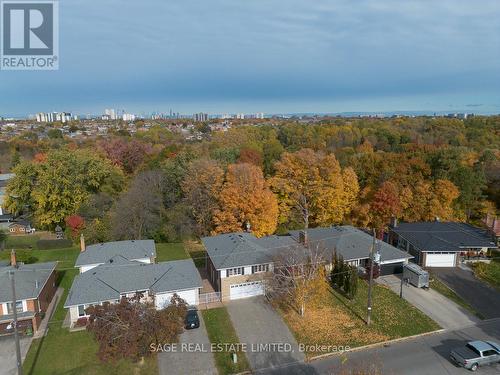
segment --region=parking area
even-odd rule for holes
[[[458,267],[453,268],[432,268],[431,272],[456,293],[487,319],[500,317],[500,292],[475,277],[472,271]]]
[[[436,322],[443,328],[448,329],[454,329],[471,325],[478,322],[480,320],[471,314],[466,310],[441,294],[433,290],[426,290],[409,285],[403,285],[403,298],[413,305]],[[398,294],[400,293],[401,283],[401,275],[387,275],[376,279],[379,283],[385,285]]]
[[[304,361],[305,357],[299,350],[298,344],[279,314],[267,302],[264,297],[253,297],[230,302],[226,305],[237,334],[241,343],[246,343],[248,349],[246,354],[249,361],[250,365],[254,371],[276,367]]]
[[[14,335],[10,335],[6,336],[0,336],[0,375],[13,375],[17,374],[17,365],[15,344]],[[21,353],[23,361],[28,351],[31,344],[32,338],[30,337],[22,336],[20,342]]]
[[[210,341],[208,337],[203,318],[201,313],[199,313],[200,324],[199,328],[185,331],[181,334],[179,343],[175,352],[168,353],[164,352],[158,353],[159,375],[192,374],[218,375],[215,365],[213,355],[210,350]]]

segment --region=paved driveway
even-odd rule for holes
[[[466,310],[441,294],[433,290],[426,290],[409,285],[403,285],[403,297],[409,302],[435,321],[443,328],[448,329],[454,329],[467,326],[475,323],[480,320],[471,314]],[[399,295],[400,291],[401,280],[399,275],[389,275],[378,278],[377,282],[387,286],[392,290]]]
[[[436,276],[479,312],[487,319],[500,317],[500,292],[475,277],[472,271],[457,267],[455,268],[433,268],[432,271]]]
[[[14,335],[10,336],[4,336],[0,337],[0,375],[13,375],[17,374],[17,365],[15,344]],[[22,359],[24,359],[28,351],[31,344],[32,338],[30,337],[22,336],[20,342],[21,351]]]
[[[163,352],[158,354],[159,371],[160,375],[175,375],[182,374],[205,375],[217,375],[217,372],[214,360],[213,355],[210,351],[210,343],[203,319],[202,315],[199,311],[200,325],[199,329],[187,330],[181,334],[179,343],[176,352],[172,353],[167,353]],[[192,347],[187,347],[188,343]],[[202,348],[206,352],[201,352]]]
[[[261,297],[254,297],[231,302],[227,304],[227,309],[229,313],[233,324],[241,343],[247,343],[247,357],[253,370],[259,370],[304,361],[305,357],[299,350],[297,343],[293,336],[279,314]],[[282,346],[285,350],[278,349],[278,345],[270,345],[266,347],[265,344],[287,344]]]

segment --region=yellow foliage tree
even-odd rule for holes
[[[215,225],[214,234],[240,231],[249,223],[254,234],[258,237],[272,233],[276,230],[278,214],[278,204],[276,198],[269,188],[263,176],[262,170],[254,165],[244,163],[234,164],[229,166],[219,199],[219,208],[215,212],[213,220]]]
[[[275,164],[276,175],[270,179],[270,184],[273,190],[278,196],[280,212],[280,222],[284,223],[292,221],[297,218],[303,223],[306,228],[311,224],[316,225],[340,224],[345,216],[350,213],[357,199],[359,188],[357,177],[353,169],[349,168],[342,171],[340,166],[334,155],[316,152],[311,149],[303,149],[294,153],[284,153],[280,161]]]

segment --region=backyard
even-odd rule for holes
[[[50,321],[48,333],[44,338],[33,340],[23,365],[25,373],[34,375],[71,374],[95,375],[106,374],[154,374],[158,372],[156,357],[147,358],[143,363],[133,363],[127,360],[106,364],[99,362],[96,356],[97,344],[86,331],[72,332],[62,326],[66,312],[63,306],[74,278],[79,273],[74,265],[80,249],[76,246],[64,249],[37,250],[35,236],[19,236],[17,237],[8,237],[9,251],[0,252],[0,259],[10,259],[10,248],[16,249],[17,256],[22,261],[27,260],[31,263],[53,261],[58,261],[58,286],[64,288],[64,292]],[[157,244],[158,261],[185,259],[188,255],[182,243],[171,243],[167,244]],[[31,246],[32,250],[27,250]]]
[[[305,316],[301,317],[294,309],[279,309],[298,342],[307,345],[324,345],[356,347],[393,339],[414,335],[439,329],[438,324],[433,321],[414,307],[386,287],[375,284],[373,289],[372,322],[370,326],[366,326],[367,296],[368,288],[366,282],[360,280],[357,294],[354,299],[350,300],[331,288],[313,304],[306,308]],[[313,353],[305,353],[309,358]]]
[[[495,258],[489,264],[483,263],[477,263],[473,264],[473,269],[476,276],[485,281],[494,287],[500,288],[500,252],[496,251],[495,254]]]

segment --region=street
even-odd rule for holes
[[[375,367],[384,375],[438,375],[469,374],[468,370],[456,367],[450,362],[449,357],[450,350],[472,340],[489,340],[500,342],[500,319],[487,320],[468,327],[457,330],[445,332],[404,341],[385,347],[383,346],[366,350],[355,351],[344,356],[334,356],[307,364],[299,363],[285,367],[269,369],[262,369],[256,373],[263,374],[276,374],[311,375],[316,374],[333,375],[342,374],[342,370],[363,369]],[[500,374],[500,364],[491,366],[482,367],[478,370],[478,374]]]

